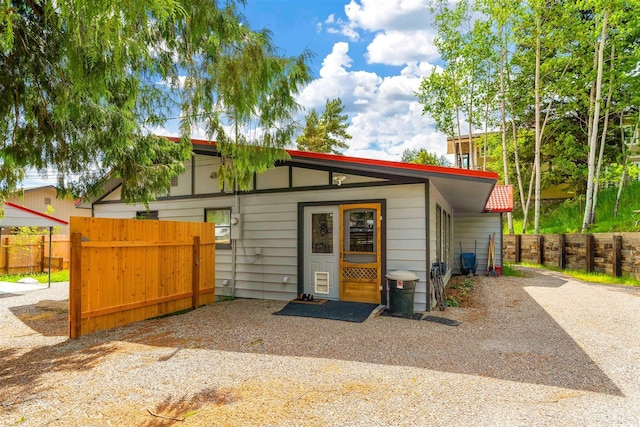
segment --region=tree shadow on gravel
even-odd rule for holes
[[[147,408],[148,418],[149,419],[138,425],[142,427],[167,427],[177,425],[186,420],[189,416],[194,415],[203,407],[208,406],[217,406],[226,405],[234,403],[236,399],[233,395],[211,388],[206,388],[191,396],[184,395],[179,397],[170,396],[166,398],[152,409]]]
[[[62,310],[42,308],[35,304],[8,308],[15,317],[25,324],[30,329],[44,336],[68,336],[68,311]]]
[[[40,394],[51,388],[51,384],[44,386],[41,380],[42,375],[54,372],[72,372],[89,371],[99,364],[101,359],[114,352],[115,348],[102,344],[81,347],[75,349],[67,342],[56,345],[41,347],[25,352],[15,349],[0,349],[0,396],[3,396],[1,405],[8,409],[15,405],[19,405],[26,400],[37,399]]]

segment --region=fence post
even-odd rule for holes
[[[594,270],[594,236],[591,234],[587,234],[585,237],[585,248],[586,252],[585,257],[585,271],[588,273],[592,273]]]
[[[515,234],[515,258],[514,263],[518,265],[521,261],[521,237],[523,237],[519,234]]]
[[[71,236],[70,261],[70,289],[69,293],[70,299],[69,310],[70,332],[69,330],[70,338],[79,338],[81,334],[82,304],[81,297],[82,250],[82,233],[73,232]]]
[[[536,241],[537,239],[538,251],[538,264],[540,265],[544,265],[544,236],[542,235],[538,235]]]
[[[4,241],[5,257],[5,272],[8,276],[9,272],[9,261],[10,257],[9,248],[9,238],[5,237]]]
[[[614,241],[613,246],[614,250],[613,263],[613,277],[622,277],[622,235],[614,235],[613,238]]]
[[[39,242],[40,249],[39,254],[40,252],[40,261],[39,259],[40,267],[40,271],[42,274],[45,270],[45,236],[41,234],[40,239],[40,244]]]
[[[194,236],[193,248],[192,255],[192,308],[196,310],[199,306],[199,304],[200,269],[200,236]]]
[[[566,267],[566,235],[564,234],[560,234],[559,236],[559,240],[558,244],[559,248],[559,255],[558,265],[560,269],[564,270]]]

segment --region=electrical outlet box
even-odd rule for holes
[[[243,223],[242,218],[242,214],[238,213],[232,213],[230,220],[231,225],[230,236],[231,240],[242,240],[242,227]]]

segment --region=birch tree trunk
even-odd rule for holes
[[[500,90],[501,129],[502,139],[504,184],[509,186],[509,174],[507,148],[507,134],[506,111],[505,101],[506,95],[504,76],[505,72],[504,66],[505,58],[505,52],[506,48],[502,46],[502,27],[499,27],[498,32],[500,40],[499,78]],[[507,216],[508,228],[510,234],[514,234],[514,230],[513,217],[511,212],[508,212]]]
[[[600,147],[596,171],[594,188],[593,201],[591,213],[590,224],[595,224],[595,219],[597,206],[597,202],[599,190],[599,177],[600,177],[604,152],[609,116],[611,100],[613,92],[613,76],[614,66],[615,44],[612,44],[610,62],[610,71],[609,86],[604,117],[603,130],[601,136]]]
[[[535,148],[534,165],[535,181],[534,204],[534,233],[539,235],[540,223],[540,202],[541,180],[541,164],[540,160],[541,138],[542,137],[540,119],[541,110],[540,81],[541,43],[541,15],[538,10],[536,18],[536,36],[535,59],[535,82],[534,86],[535,98]]]
[[[597,141],[601,99],[603,66],[604,50],[606,39],[607,25],[609,14],[609,9],[607,8],[604,13],[601,36],[598,51],[598,59],[596,83],[596,89],[593,119],[592,124],[592,128],[590,136],[590,141],[588,163],[588,168],[587,189],[585,203],[585,209],[583,221],[582,232],[585,232],[591,224],[594,188],[595,168],[595,158],[597,147]]]

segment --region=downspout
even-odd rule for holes
[[[232,250],[232,263],[231,267],[232,271],[231,284],[231,297],[235,299],[236,279],[236,270],[237,250],[237,246],[236,239],[232,239],[232,233],[230,233],[231,242]],[[234,178],[234,185],[233,192],[234,190],[235,208],[235,213],[238,214],[240,213],[240,209],[238,175],[236,170]],[[239,133],[237,117],[235,117],[234,124],[234,130],[235,142],[237,145]],[[235,168],[235,161],[232,159],[233,163]]]
[[[236,269],[237,247],[237,242],[236,238],[231,240],[232,250],[232,258],[231,267],[232,271],[231,284],[231,297],[235,299],[236,277]],[[234,213],[240,214],[240,204],[238,188],[238,182],[236,177],[234,188],[234,196],[235,202]],[[241,225],[235,225],[237,227]]]

